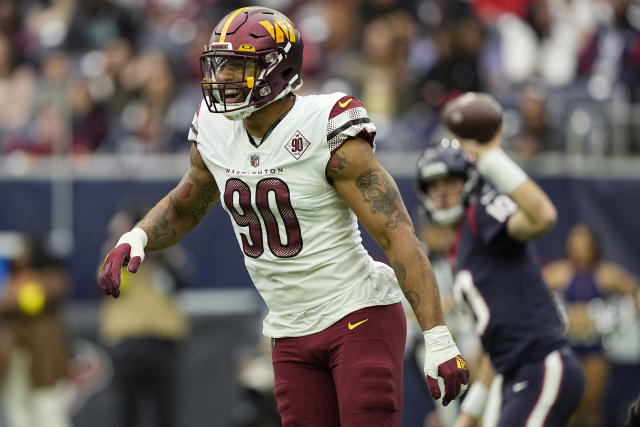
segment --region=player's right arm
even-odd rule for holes
[[[216,183],[201,157],[194,142],[191,147],[190,158],[190,167],[176,187],[153,207],[136,226],[144,231],[148,237],[146,250],[159,250],[175,244],[186,234],[194,228],[220,199],[220,193]]]
[[[107,256],[99,274],[100,285],[104,292],[117,298],[119,294],[120,280],[120,271],[123,263],[128,261],[127,270],[135,274],[144,257],[144,249],[153,250],[163,249],[176,243],[187,233],[193,229],[220,199],[220,193],[216,183],[201,157],[194,142],[191,147],[190,158],[190,167],[177,186],[155,205],[136,226],[133,230],[126,233],[121,237],[116,246]]]
[[[522,242],[536,239],[548,232],[555,224],[557,220],[557,210],[545,192],[500,148],[503,132],[499,132],[494,138],[486,144],[479,144],[470,140],[461,140],[463,149],[476,159],[476,163],[479,173],[498,189],[516,203],[519,209],[509,217],[507,224],[507,231],[510,237]]]

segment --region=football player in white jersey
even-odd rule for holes
[[[195,227],[219,199],[230,217],[250,276],[270,311],[262,324],[264,334],[273,338],[274,391],[284,426],[400,425],[402,402],[402,364],[407,325],[400,302],[404,292],[424,332],[426,353],[424,369],[432,396],[446,404],[465,392],[469,371],[443,320],[437,288],[429,262],[422,251],[394,180],[373,157],[375,128],[360,100],[341,93],[300,97],[291,92],[301,86],[303,44],[300,35],[287,17],[272,9],[254,6],[234,10],[217,24],[201,58],[203,99],[194,117],[188,138],[191,143],[191,166],[175,189],[162,199],[130,232],[124,234],[106,259],[99,276],[103,291],[118,298],[122,263],[133,273],[144,259],[144,250],[158,250],[174,244]],[[392,266],[373,261],[361,244],[358,218],[385,252]]]

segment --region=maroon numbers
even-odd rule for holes
[[[300,152],[304,151],[303,137],[296,137],[291,140],[292,148],[291,146],[291,151],[294,152]]]
[[[267,178],[258,182],[256,186],[255,204],[266,228],[267,243],[270,250],[276,257],[287,258],[295,256],[301,251],[303,246],[300,226],[296,215],[291,204],[289,188],[285,182],[277,178]],[[236,223],[242,227],[248,227],[248,234],[240,233],[244,253],[251,258],[258,258],[264,251],[262,225],[251,202],[251,189],[247,184],[236,178],[232,178],[226,181],[224,196],[224,202]],[[234,204],[234,193],[238,193],[239,211]],[[270,205],[270,199],[273,200],[278,213],[277,217]],[[287,236],[284,243],[281,238],[281,228]],[[272,193],[272,197],[268,196]]]

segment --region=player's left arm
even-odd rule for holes
[[[327,167],[327,174],[332,180],[339,194],[354,212],[367,230],[385,252],[396,274],[398,282],[413,310],[423,330],[444,324],[438,289],[429,263],[414,232],[413,225],[402,200],[396,184],[391,176],[378,162],[369,143],[362,139],[356,138],[344,143],[331,159]]]
[[[411,306],[422,329],[426,334],[427,358],[432,350],[436,352],[439,344],[445,341],[448,346],[444,352],[433,356],[432,363],[436,362],[432,380],[440,375],[444,378],[445,390],[443,404],[447,404],[463,391],[468,380],[468,370],[444,323],[437,284],[429,262],[421,247],[395,181],[376,159],[370,144],[362,138],[353,138],[343,143],[331,158],[327,166],[327,175],[333,182],[338,193],[350,207],[370,234],[384,251],[394,270],[400,287]],[[437,343],[429,344],[429,331],[446,333],[447,337],[437,337]],[[434,389],[430,382],[431,393],[436,400],[442,394]],[[452,360],[454,365],[445,368],[451,371],[443,372],[443,364]]]
[[[507,220],[507,232],[513,238],[520,241],[528,241],[536,239],[548,232],[555,224],[557,220],[557,210],[545,192],[500,148],[503,132],[499,132],[488,144],[481,144],[468,140],[461,140],[463,149],[475,158],[477,167],[481,175],[490,182],[501,192],[507,195],[518,205],[519,209]]]

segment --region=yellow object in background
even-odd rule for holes
[[[21,285],[18,291],[17,298],[18,304],[21,310],[27,315],[34,316],[40,313],[44,309],[45,301],[45,293],[41,285],[38,282],[32,281]]]

